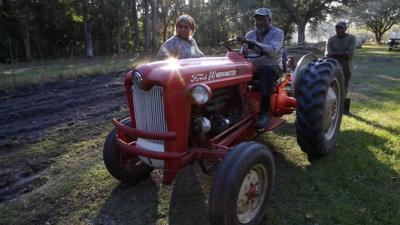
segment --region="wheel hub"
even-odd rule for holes
[[[140,159],[135,156],[125,155],[121,155],[121,163],[124,168],[129,171],[134,171],[136,167],[140,165],[142,163]]]
[[[245,194],[247,197],[247,201],[250,201],[258,196],[257,189],[258,182],[254,183],[250,183],[248,190]]]
[[[336,82],[332,82],[334,83],[329,87],[326,97],[326,102],[324,112],[324,118],[323,122],[324,132],[325,136],[328,140],[332,138],[335,132],[336,128],[339,111],[338,101],[338,91]]]
[[[237,214],[238,218],[241,223],[247,223],[256,217],[263,203],[265,197],[267,186],[267,175],[265,166],[261,164],[257,164],[251,168],[246,176],[243,181],[240,189],[237,201]]]

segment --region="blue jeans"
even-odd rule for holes
[[[254,77],[255,79],[259,79],[260,83],[260,91],[262,100],[261,105],[260,114],[267,114],[269,110],[271,96],[273,92],[276,85],[277,81],[282,74],[283,71],[276,65],[267,65],[269,66],[264,66],[258,69],[254,72]]]

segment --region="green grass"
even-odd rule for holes
[[[397,224],[400,220],[400,210],[399,206],[400,198],[400,93],[400,52],[388,52],[385,47],[365,46],[362,50],[357,50],[354,62],[354,68],[350,91],[350,96],[352,100],[351,110],[352,116],[344,116],[342,124],[340,137],[333,153],[327,157],[310,164],[296,143],[293,126],[294,116],[288,116],[289,124],[271,135],[267,135],[264,141],[278,151],[276,184],[271,205],[267,213],[266,224]]]
[[[0,65],[0,90],[6,90],[18,87],[43,84],[59,80],[72,79],[74,78],[106,73],[111,72],[126,70],[133,67],[140,62],[144,62],[150,59],[147,57],[100,57],[92,59],[73,59],[49,60],[40,62],[24,63],[9,65]]]
[[[260,136],[258,140],[275,151],[276,171],[276,181],[271,201],[262,224],[383,224],[398,224],[400,220],[400,87],[400,51],[388,52],[385,47],[366,46],[356,52],[353,75],[350,88],[351,106],[351,116],[344,116],[338,142],[332,154],[311,164],[296,143],[294,124],[295,115],[286,116],[288,123],[277,131]],[[150,224],[165,225],[208,224],[208,195],[212,182],[212,176],[205,175],[195,166],[186,167],[178,176],[174,184],[169,186],[161,186],[156,172],[153,176],[153,180],[147,180],[133,187],[124,186],[109,175],[102,163],[102,144],[112,124],[107,123],[94,128],[88,124],[82,124],[74,130],[61,130],[45,136],[42,140],[22,151],[11,153],[0,161],[11,166],[19,159],[47,158],[50,153],[57,150],[48,167],[41,174],[46,183],[32,192],[0,207],[0,224],[69,224]]]

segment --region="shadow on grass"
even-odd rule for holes
[[[263,225],[274,224],[397,224],[400,219],[400,211],[398,204],[400,197],[398,190],[400,183],[400,176],[393,168],[382,159],[382,155],[389,157],[394,153],[386,144],[386,139],[364,131],[351,130],[342,132],[334,151],[328,156],[315,161],[310,166],[302,166],[296,165],[287,159],[291,155],[275,152],[276,174],[276,180],[273,195]]]
[[[128,224],[143,225],[156,224],[159,215],[157,211],[159,203],[158,190],[157,185],[150,179],[141,182],[135,186],[129,186],[121,183],[116,187],[105,201],[94,220],[94,224],[103,224],[107,225],[112,224]]]
[[[209,196],[202,189],[199,178],[196,174],[200,171],[190,165],[180,172],[172,185],[163,187],[167,190],[160,190],[152,179],[148,179],[135,186],[126,186],[121,184],[116,187],[105,201],[94,220],[94,224],[123,224],[146,225],[164,224],[179,225],[205,225],[209,224],[208,219],[208,214],[206,201]],[[171,188],[171,196],[169,201],[169,188]]]
[[[348,116],[353,118],[361,122],[365,123],[374,127],[378,129],[381,129],[391,133],[394,135],[399,134],[400,132],[400,130],[399,129],[395,129],[388,127],[383,126],[381,125],[368,120],[360,116],[353,114],[350,113]]]
[[[261,224],[266,225],[275,224],[395,224],[400,218],[400,211],[397,206],[400,199],[398,189],[400,185],[400,178],[399,174],[378,157],[382,154],[390,156],[393,152],[385,145],[386,140],[369,132],[356,130],[342,132],[334,151],[328,156],[315,161],[310,165],[297,165],[290,159],[292,152],[286,152],[274,151],[276,167],[276,177],[274,190],[266,214]],[[181,171],[171,187],[171,196],[169,201],[157,194],[157,188],[151,180],[145,181],[134,187],[125,188],[118,186],[105,202],[94,222],[98,224],[161,224],[180,225],[193,224],[205,225],[209,224],[208,213],[208,194],[210,183],[208,178],[204,178],[198,168],[193,166],[188,166]],[[156,222],[167,216],[168,220],[162,223]],[[263,142],[273,150],[273,144]]]
[[[205,225],[209,224],[208,209],[208,192],[203,189],[207,182],[202,183],[199,173],[202,173],[198,167],[190,166],[181,171],[175,182],[171,196],[169,216],[169,225],[185,225],[189,224],[194,225]]]

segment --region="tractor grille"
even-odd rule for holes
[[[142,130],[149,131],[162,132],[166,132],[167,130],[164,113],[163,95],[163,91],[162,87],[155,86],[148,91],[145,91],[133,83],[132,89],[134,108],[135,117],[136,123],[136,128]],[[144,140],[157,144],[163,145],[165,141],[161,140],[145,139]]]

